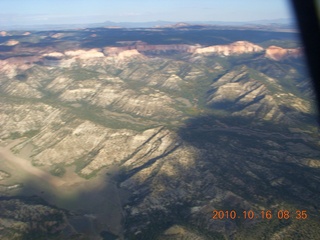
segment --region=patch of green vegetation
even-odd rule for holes
[[[84,162],[78,161],[76,163],[76,168],[75,172],[81,177],[88,180],[89,179],[96,177],[98,173],[103,167],[100,168],[93,171],[92,170],[90,174],[83,174],[82,175],[81,170],[86,167],[89,163],[85,161]]]
[[[123,79],[125,82],[127,86],[127,88],[135,91],[138,93],[139,93],[140,89],[144,88],[146,87],[146,83],[142,80],[137,80],[137,81],[129,79]]]
[[[37,129],[35,130],[30,130],[23,133],[17,132],[11,132],[9,138],[14,140],[17,139],[24,137],[31,138],[40,132],[41,131]]]
[[[247,240],[264,239],[271,239],[271,237],[276,233],[274,232],[279,232],[284,229],[290,225],[289,222],[276,220],[277,219],[267,220],[265,219],[260,222],[250,226],[249,225],[245,225],[243,224],[241,228],[238,231],[236,235],[236,239],[242,240],[249,239]]]
[[[258,81],[262,82],[268,89],[271,93],[275,94],[277,93],[281,93],[282,91],[280,89],[278,84],[271,82],[258,71],[251,68],[248,69],[249,77],[250,77],[255,80]]]
[[[62,177],[65,173],[66,171],[63,164],[56,164],[52,166],[49,172],[53,175],[58,177]]]
[[[213,56],[215,57],[209,56],[211,57],[206,57],[206,61],[205,59],[206,65],[207,67],[211,68],[211,66],[215,66],[217,63],[223,67],[223,69],[229,69],[233,66],[230,63],[229,59],[226,57],[221,56],[217,55]]]
[[[96,106],[94,106],[90,105],[84,102],[81,102],[82,107],[74,107],[70,106],[69,109],[70,113],[71,113],[77,116],[78,118],[88,120],[90,121],[109,128],[118,129],[128,129],[136,131],[142,131],[150,127],[150,126],[138,124],[135,124],[126,120],[122,118],[122,119],[118,118],[118,119],[112,117],[108,117],[103,114],[102,115],[103,110],[104,109]]]
[[[210,85],[213,83],[214,79],[217,79],[221,74],[221,72],[217,73],[209,73],[204,77],[197,78],[196,80],[191,80],[187,82],[184,83],[181,87],[180,97],[182,97],[188,99],[191,103],[196,104],[197,108],[202,109],[206,108],[207,95],[207,91],[210,89]]]
[[[83,178],[88,179],[95,177],[97,174],[101,169],[102,168],[95,170],[97,171],[93,171],[89,174],[88,175],[84,174],[81,173],[81,170],[87,166],[95,157],[99,152],[99,150],[94,150],[84,155],[75,161],[74,165],[76,166],[75,171],[79,176]]]
[[[210,231],[203,228],[201,224],[196,225],[191,223],[189,218],[187,217],[189,214],[188,210],[190,206],[187,204],[182,204],[180,205],[176,204],[168,208],[168,211],[170,214],[164,212],[160,210],[155,210],[151,213],[148,214],[148,220],[149,224],[143,228],[139,234],[131,233],[127,234],[127,239],[137,239],[141,240],[146,239],[154,239],[158,240],[165,239],[172,239],[163,234],[166,230],[175,225],[180,226],[190,232],[193,236],[196,235],[204,238],[209,240],[213,239],[218,240],[223,240],[225,239],[223,235],[217,232]],[[130,227],[139,224],[145,225],[145,220],[143,216],[139,216],[137,217],[133,217],[126,219],[126,226]],[[179,235],[179,240],[181,236],[182,237],[187,237],[182,239],[189,239],[187,233],[186,236]],[[175,234],[174,237],[178,237]]]
[[[30,130],[24,133],[23,133],[22,137],[32,138],[33,137],[39,133],[41,131],[38,129],[33,129],[35,130]]]
[[[76,168],[75,167],[75,172],[79,175],[83,177],[85,177],[85,175],[82,176],[80,173],[80,171],[88,165],[91,161],[90,159],[89,159],[85,156],[81,157],[81,158],[76,160],[74,164],[75,164]]]
[[[17,139],[21,138],[22,136],[22,134],[18,132],[11,132],[9,138],[14,140]]]
[[[276,233],[281,233],[282,239],[318,239],[320,235],[319,223],[317,222],[315,218],[309,216],[306,220],[299,220],[295,219],[295,211],[299,208],[292,208],[285,206],[278,209],[274,209],[272,212],[272,219],[262,219],[258,222],[254,224],[247,224],[242,220],[237,233],[235,237],[242,240],[248,239],[252,240],[259,239],[270,239],[275,236]],[[290,213],[290,218],[286,220],[287,219],[278,219],[277,212],[282,209],[288,210]],[[254,214],[259,216],[259,211]],[[241,211],[236,212],[242,212]]]
[[[229,66],[232,67],[236,66],[237,67],[241,67],[238,65],[243,65],[256,60],[257,59],[259,59],[264,56],[264,53],[259,52],[257,53],[245,53],[238,55],[234,55],[228,56],[227,61],[228,59]]]
[[[190,108],[186,108],[184,112],[189,116],[199,116],[201,113],[201,109],[200,109],[196,107],[188,107]]]
[[[75,69],[65,70],[64,74],[62,75],[65,75],[76,81],[81,81],[90,79],[94,79],[98,78],[99,74],[98,72],[82,68],[77,68]]]

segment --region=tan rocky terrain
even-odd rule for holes
[[[21,33],[19,44],[7,44],[1,53],[0,68],[0,164],[0,207],[5,210],[0,214],[1,228],[7,230],[0,236],[5,239],[22,239],[33,234],[47,234],[52,239],[58,235],[63,239],[106,239],[117,236],[122,239],[276,239],[282,236],[293,239],[297,232],[306,238],[319,235],[317,218],[319,201],[319,173],[320,151],[312,91],[303,67],[300,50],[271,46],[263,47],[246,39],[220,44],[201,44],[196,41],[173,44],[150,44],[144,39],[136,41],[118,41],[113,45],[99,42],[105,31],[110,34],[118,29],[89,29],[72,32]],[[309,220],[280,221],[275,217],[270,220],[259,218],[251,220],[225,218],[218,220],[211,219],[213,209],[236,210],[240,216],[244,210],[252,210],[257,214],[266,209],[273,211],[307,209]],[[9,38],[2,42],[14,42]],[[89,43],[95,47],[82,46]]]
[[[275,46],[271,46],[266,49],[266,57],[270,58],[277,61],[282,60],[286,58],[292,58],[292,57],[296,58],[301,57],[302,53],[302,50],[298,48],[299,49],[286,49],[279,47]]]

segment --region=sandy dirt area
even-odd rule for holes
[[[9,194],[14,195],[38,195],[50,203],[62,208],[72,211],[81,216],[77,221],[79,226],[84,224],[90,222],[91,234],[98,236],[101,231],[107,231],[121,236],[123,231],[123,212],[122,207],[125,200],[123,196],[129,194],[118,188],[116,184],[110,177],[106,175],[107,170],[101,171],[97,177],[87,180],[80,177],[74,172],[75,168],[74,166],[67,167],[64,177],[57,177],[52,175],[43,169],[36,167],[31,164],[31,160],[28,155],[31,153],[32,148],[28,146],[18,154],[14,154],[11,150],[12,148],[23,141],[20,139],[0,145],[0,170],[3,170],[11,174],[11,177],[2,181],[1,184],[6,185],[10,185],[20,183],[24,184],[21,189],[14,190]],[[108,170],[110,175],[117,170]],[[81,227],[74,226],[81,232]]]

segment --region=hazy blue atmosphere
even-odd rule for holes
[[[119,0],[115,1],[109,0],[54,0],[44,0],[40,1],[36,0],[0,0],[0,26],[14,25],[55,24],[67,24],[94,23],[107,21],[122,22],[136,22],[159,21],[157,20],[178,22],[185,21],[228,21],[228,22],[264,20],[269,19],[280,19],[291,18],[291,8],[288,0],[271,0],[267,1],[247,0],[223,0],[219,1],[207,0],[163,0],[159,1],[149,0]]]

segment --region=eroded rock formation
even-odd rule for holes
[[[276,46],[271,46],[266,49],[265,57],[278,61],[289,58],[297,58],[302,56],[302,49],[300,48],[295,48],[287,49]]]

